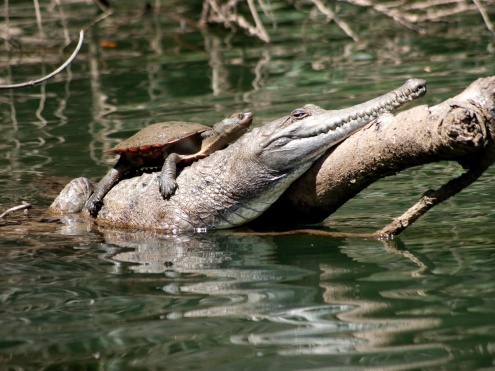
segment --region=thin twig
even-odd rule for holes
[[[109,8],[106,10],[101,14],[93,20],[84,26],[83,26],[82,30],[86,31],[90,28],[94,26],[96,24],[105,19],[112,14],[113,14],[113,9],[111,8]]]
[[[353,32],[351,28],[347,25],[347,23],[339,19],[332,10],[327,7],[319,0],[311,0],[313,4],[317,7],[319,11],[325,15],[326,15],[328,20],[332,20],[351,38],[356,42],[360,40],[359,39],[358,35]]]
[[[41,37],[45,42],[45,35],[43,29],[41,17],[41,13],[39,4],[38,0],[33,0],[34,4],[35,11],[38,28]]]
[[[56,75],[62,71],[74,60],[81,48],[83,42],[84,36],[84,32],[82,29],[79,34],[79,41],[74,51],[67,61],[54,71],[51,73],[37,80],[16,84],[4,85],[0,85],[0,90],[5,89],[13,89],[27,87],[33,87],[38,84],[51,78]]]
[[[3,219],[8,215],[16,211],[22,210],[26,210],[31,208],[33,206],[27,202],[23,201],[22,200],[22,205],[20,205],[10,208],[0,215],[0,219]]]
[[[205,19],[200,20],[204,23],[210,22],[219,23],[223,23],[225,27],[230,28],[235,24],[247,31],[251,35],[255,36],[266,42],[270,41],[269,37],[260,19],[253,2],[249,0],[248,4],[256,26],[252,26],[242,15],[237,15],[237,12],[235,11],[236,1],[229,2],[220,8],[214,0],[204,0],[208,3],[208,7],[203,8],[204,11],[202,15]]]
[[[417,31],[417,28],[412,24],[406,21],[401,14],[399,9],[390,9],[385,6],[381,4],[375,4],[374,2],[367,0],[344,0],[347,2],[354,5],[364,7],[370,7],[376,11],[385,15],[391,18],[397,22],[405,27],[414,31]]]
[[[11,36],[9,32],[10,28],[9,1],[5,0],[5,12],[4,17],[5,21],[5,31],[6,35],[4,39],[5,50],[8,56],[8,61],[6,64],[7,76],[8,82],[12,82],[11,57]],[[14,95],[13,91],[8,91],[8,100],[10,108],[10,116],[13,126],[14,131],[18,131],[18,124],[16,114],[16,109],[15,104]]]
[[[260,19],[257,11],[255,6],[253,2],[253,0],[248,0],[248,5],[253,18],[256,26],[256,29],[260,31],[261,36],[260,37],[263,41],[268,42],[270,41],[269,37]]]
[[[203,1],[202,11],[201,14],[199,24],[203,25],[202,26],[206,25],[208,17],[209,9],[210,11],[210,6],[208,1]]]
[[[110,5],[108,1],[104,0],[94,0],[94,2],[102,12],[103,12],[107,11],[110,7]]]
[[[495,35],[495,31],[493,26],[491,23],[487,13],[486,12],[486,11],[479,1],[477,0],[472,0],[473,2],[477,7],[484,21],[486,26],[491,33]]]

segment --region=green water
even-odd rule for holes
[[[299,235],[262,237],[227,231],[165,237],[141,233],[82,231],[77,225],[43,224],[28,227],[22,224],[0,227],[0,369],[243,369],[247,370],[366,369],[495,369],[495,194],[492,183],[495,172],[491,168],[479,181],[454,198],[437,207],[393,241]],[[162,1],[159,15],[145,15],[136,2],[120,2],[113,15],[89,28],[83,49],[68,71],[40,87],[0,92],[0,206],[2,211],[25,200],[39,212],[49,204],[58,190],[71,178],[84,175],[97,181],[115,161],[101,152],[149,123],[174,119],[213,123],[237,111],[251,110],[258,126],[309,102],[332,110],[365,101],[401,85],[409,76],[428,80],[429,92],[422,103],[433,105],[460,92],[478,77],[495,75],[494,39],[475,12],[429,25],[428,33],[416,34],[376,14],[339,5],[342,16],[363,39],[355,44],[334,24],[308,18],[312,6],[304,5],[299,12],[284,3],[271,3],[278,10],[276,28],[267,25],[273,42],[267,45],[240,32],[230,33],[221,27],[199,32],[178,19],[196,19],[202,7]],[[40,38],[32,1],[17,1],[9,7],[10,53],[1,53],[1,83],[29,81],[49,72],[62,62],[58,49],[66,44],[64,29],[72,37],[99,14],[92,3],[82,2],[40,4],[45,41]],[[428,188],[435,188],[462,171],[455,163],[442,163],[413,169],[376,183],[329,218],[324,225],[340,231],[374,231],[404,211]]]

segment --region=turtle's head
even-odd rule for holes
[[[252,122],[253,118],[253,114],[250,112],[244,112],[242,113],[236,113],[214,125],[211,131],[210,138],[215,141],[219,141],[225,145],[237,139],[245,133],[248,129]]]

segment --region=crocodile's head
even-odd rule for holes
[[[403,86],[385,95],[362,104],[345,109],[334,111],[326,110],[312,104],[296,109],[289,115],[271,122],[262,127],[253,130],[252,136],[244,139],[242,145],[247,147],[255,160],[270,169],[284,173],[301,167],[306,168],[331,147],[337,144],[356,131],[383,113],[392,111],[426,94],[426,84],[424,80],[410,79]]]
[[[256,144],[252,145],[253,156],[261,163],[273,170],[284,172],[298,167],[310,161],[312,161],[325,152],[327,146],[323,143],[335,143],[335,139],[331,138],[338,136],[339,133],[329,128],[325,123],[328,119],[324,113],[328,112],[315,105],[308,104],[301,108],[293,110],[291,114],[282,118],[276,120],[258,129],[258,133],[255,133],[258,139]]]

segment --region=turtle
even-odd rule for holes
[[[177,187],[176,178],[177,165],[179,162],[189,164],[227,146],[231,142],[235,141],[247,131],[253,119],[253,114],[249,112],[234,113],[229,117],[217,123],[212,127],[190,122],[174,121],[158,123],[147,126],[132,136],[105,152],[105,154],[119,154],[120,156],[116,164],[100,181],[86,204],[87,209],[91,216],[96,217],[103,204],[103,199],[107,192],[123,177],[132,170],[147,167],[161,167],[161,174],[159,180],[159,190],[164,199],[168,199],[174,194]]]

